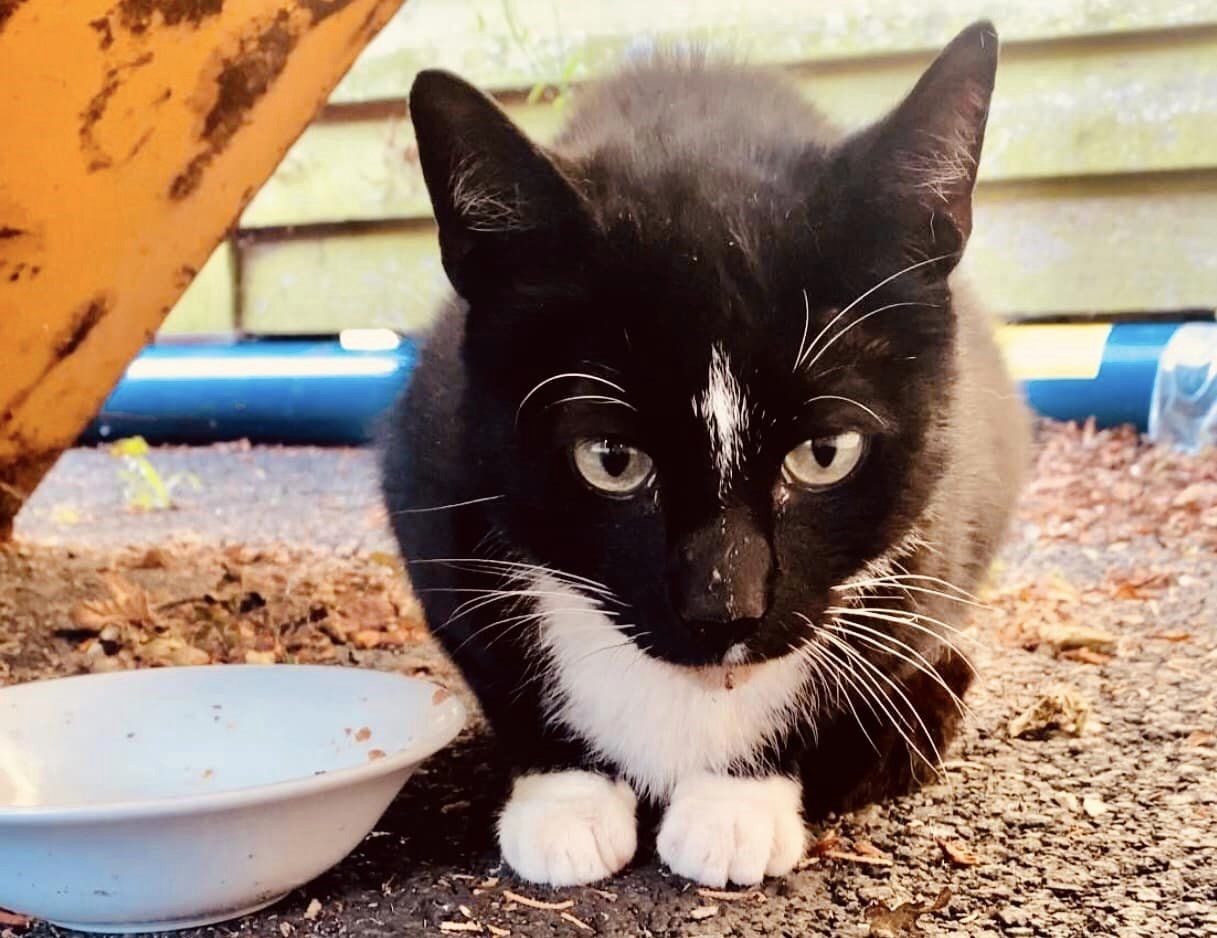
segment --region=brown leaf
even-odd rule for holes
[[[0,925],[18,928],[26,928],[32,923],[32,919],[27,916],[2,909],[0,909]]]
[[[1059,653],[1080,649],[1085,649],[1106,654],[1114,652],[1116,645],[1116,637],[1104,630],[1073,622],[1045,622],[1038,628],[1039,636],[1042,641]]]
[[[904,903],[893,909],[889,908],[882,902],[876,902],[866,908],[864,914],[868,924],[868,935],[874,938],[898,938],[902,936],[924,934],[918,925],[918,919],[925,915],[939,911],[947,905],[951,897],[950,889],[944,887],[932,904]]]
[[[1199,730],[1191,732],[1188,737],[1184,740],[1184,744],[1190,747],[1195,747],[1212,745],[1217,740],[1217,736],[1210,732]]]
[[[1056,732],[1062,732],[1074,736],[1082,735],[1086,726],[1090,709],[1089,703],[1074,689],[1066,685],[1056,685],[1040,696],[1034,703],[1009,721],[1007,728],[1010,738],[1044,738]]]
[[[352,637],[354,644],[361,649],[372,649],[381,645],[384,638],[384,633],[380,630],[364,629],[354,633]]]
[[[1085,647],[1064,650],[1057,656],[1063,659],[1094,665],[1104,665],[1113,660],[1113,656]]]
[[[940,838],[935,838],[936,842],[941,849],[944,855],[952,864],[965,867],[978,865],[980,861],[978,857],[969,850],[961,843]]]

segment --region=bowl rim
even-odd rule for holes
[[[453,741],[467,723],[467,709],[455,694],[451,694],[431,705],[440,715],[427,723],[429,728],[404,747],[364,764],[317,774],[213,792],[74,805],[68,804],[21,806],[0,804],[0,826],[60,825],[163,818],[228,811],[315,795],[391,775],[423,761]],[[226,668],[265,672],[290,670],[311,671],[353,670],[421,685],[440,691],[445,689],[424,679],[393,672],[333,665],[277,664],[273,665],[215,664],[164,668],[145,668],[95,675],[76,675],[0,687],[0,698],[5,692],[33,686],[81,680],[140,679],[142,675],[188,671],[197,672]]]

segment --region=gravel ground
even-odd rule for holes
[[[970,630],[979,676],[965,735],[948,755],[941,783],[815,828],[818,850],[796,875],[729,897],[706,896],[660,869],[648,845],[628,871],[597,889],[541,890],[514,882],[498,862],[491,826],[504,786],[485,735],[476,724],[412,780],[371,837],[343,864],[274,908],[241,922],[193,932],[191,936],[357,936],[442,934],[444,922],[465,926],[456,934],[717,936],[740,935],[1213,936],[1217,927],[1217,456],[1187,460],[1144,446],[1129,433],[1097,434],[1059,427],[1045,429],[1039,470],[987,598],[995,607]],[[391,547],[374,491],[375,466],[365,452],[227,447],[208,450],[156,450],[150,458],[164,475],[191,471],[201,480],[198,491],[183,491],[174,510],[132,514],[111,457],[97,450],[68,453],[17,521],[19,545],[0,566],[0,619],[9,625],[0,660],[17,677],[30,676],[31,649],[56,647],[50,629],[80,597],[98,589],[79,569],[99,570],[125,546],[163,545],[185,533],[196,551],[220,544],[290,543],[358,573]],[[1062,686],[1089,712],[1083,732],[1012,738],[1009,721]],[[426,642],[358,663],[450,676]],[[951,900],[911,926],[877,913],[905,902],[930,904],[945,888]],[[198,565],[157,570],[160,593],[197,589]],[[510,899],[509,889],[536,899],[574,903],[564,911],[534,908]],[[58,930],[35,922],[23,934],[43,938]],[[70,671],[77,658],[43,657]]]

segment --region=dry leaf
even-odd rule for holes
[[[5,926],[19,928],[26,928],[32,923],[32,919],[27,916],[2,909],[0,909],[0,925]]]
[[[924,934],[918,924],[918,918],[945,908],[951,897],[949,888],[943,888],[933,903],[929,905],[917,903],[903,903],[892,910],[881,902],[874,903],[865,909],[864,914],[868,924],[868,935],[874,938],[902,938],[902,936]]]
[[[1066,685],[1056,685],[1050,689],[1025,710],[1009,721],[1007,728],[1010,738],[1043,738],[1056,732],[1062,732],[1077,737],[1084,732],[1088,719],[1090,707],[1086,700],[1074,689]]]
[[[1104,665],[1110,663],[1113,659],[1113,655],[1105,654],[1085,647],[1071,649],[1060,653],[1059,658],[1092,665]]]
[[[1194,747],[1211,745],[1217,740],[1217,736],[1210,732],[1197,730],[1192,732],[1184,741],[1184,744],[1190,747]]]
[[[1116,647],[1116,637],[1104,630],[1076,623],[1066,622],[1045,622],[1038,627],[1039,639],[1057,652],[1085,649],[1103,653],[1112,653]]]
[[[560,917],[566,921],[574,925],[581,930],[588,931],[594,931],[594,929],[585,922],[568,912],[564,911],[560,913]]]
[[[953,864],[959,866],[974,866],[980,863],[979,858],[964,845],[960,843],[939,838],[935,838],[936,842],[947,859]]]
[[[540,910],[555,911],[564,911],[574,908],[574,900],[566,900],[555,902],[549,902],[528,897],[510,890],[504,889],[501,894],[506,899],[521,905]]]

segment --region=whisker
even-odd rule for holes
[[[934,666],[917,650],[895,637],[888,634],[842,617],[838,617],[833,620],[836,625],[847,627],[844,631],[873,648],[904,661],[936,682],[952,701],[961,716],[968,717],[971,711],[960,697],[945,681]],[[910,658],[896,648],[906,649],[915,658]]]
[[[828,400],[835,400],[847,403],[855,406],[863,410],[878,422],[882,427],[888,427],[888,422],[878,415],[874,410],[858,401],[848,397],[839,395],[818,395],[803,402],[803,406],[808,406],[819,401]]]
[[[541,564],[481,557],[469,557],[467,558],[425,558],[408,560],[406,565],[442,565],[469,572],[488,573],[496,573],[503,572],[505,576],[516,578],[539,573],[579,586],[589,591],[611,597],[613,592],[604,584],[587,577],[574,574]]]
[[[805,355],[810,354],[822,337],[829,332],[835,324],[865,299],[887,284],[903,275],[928,264],[935,263],[950,257],[951,252],[914,263],[902,269],[880,281],[857,297],[846,306],[831,320],[824,327],[807,348]],[[802,359],[796,365],[796,371],[801,364]]]
[[[846,642],[828,632],[824,632],[826,637],[838,644],[841,650],[857,661],[860,666],[869,670],[874,676],[887,684],[900,698],[916,720],[935,757],[936,762],[931,762],[920,749],[906,736],[905,741],[910,747],[926,764],[938,774],[943,774],[941,770],[942,757],[934,740],[918,709],[914,706],[904,690],[873,663],[860,654]]]
[[[563,404],[582,401],[619,405],[637,413],[637,408],[627,402],[614,397],[602,395],[588,395],[578,395],[562,398],[545,406],[542,410],[548,410]]]
[[[810,326],[810,311],[808,291],[804,288],[802,292],[805,308],[805,324],[802,336],[791,373],[797,372],[799,365],[803,358],[807,338]]]
[[[405,509],[400,509],[389,513],[390,518],[400,515],[427,513],[448,510],[497,500],[507,497],[503,494],[476,498],[444,505]]]
[[[966,598],[979,601],[977,596],[949,581],[941,578],[922,574],[905,573],[901,574],[891,574],[862,581],[853,581],[861,585],[880,584],[904,580],[915,580],[935,583],[944,586],[962,596]]]
[[[920,620],[932,623],[956,635],[961,639],[969,639],[973,638],[962,630],[929,616],[903,609],[897,610],[876,609],[864,606],[855,607],[828,607],[825,611],[829,614],[860,615],[909,627],[937,640],[963,659],[974,672],[976,670],[967,655],[946,636],[922,624]]]
[[[873,317],[881,313],[892,309],[915,306],[922,307],[935,307],[936,304],[912,301],[887,304],[857,317],[835,333],[820,349],[810,361],[803,367],[809,371],[828,350],[835,343],[851,330]]]
[[[584,372],[565,372],[548,377],[537,384],[523,397],[518,406],[515,417],[515,421],[518,425],[522,409],[536,393],[549,384],[564,379],[583,379],[605,385],[622,394],[628,393],[624,387],[608,379],[592,374]]]

